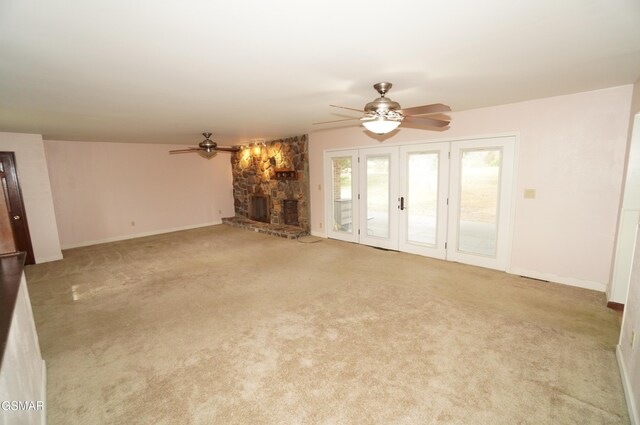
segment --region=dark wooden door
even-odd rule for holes
[[[0,178],[2,189],[2,194],[0,202],[0,254],[8,254],[19,251],[26,252],[25,264],[33,264],[35,263],[24,205],[18,179],[15,162],[15,155],[11,152],[0,152]]]

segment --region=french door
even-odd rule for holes
[[[388,249],[398,250],[398,216],[397,212],[398,206],[398,148],[381,147],[360,150],[359,181],[361,185],[360,196],[360,233],[359,242],[368,245]]]
[[[326,216],[325,221],[327,228],[327,237],[350,242],[359,242],[359,177],[358,150],[346,150],[325,153],[325,208]]]
[[[448,240],[450,245],[447,251],[447,259],[458,262],[502,270],[507,268],[510,248],[511,198],[513,183],[514,151],[514,137],[462,141],[451,143],[450,180],[450,190],[448,216]]]
[[[399,217],[399,250],[406,252],[438,258],[445,259],[446,255],[447,230],[446,226],[447,216],[447,208],[449,164],[448,156],[449,150],[449,143],[431,143],[429,144],[410,145],[400,147],[400,192],[398,213]]]
[[[325,178],[327,214],[327,237],[491,268],[505,270],[508,261],[514,152],[514,137],[503,137],[440,143],[430,143],[325,152]]]

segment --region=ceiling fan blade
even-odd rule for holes
[[[329,105],[329,106],[337,108],[345,109],[359,112],[364,113],[364,111],[363,110],[347,107],[335,105]]]
[[[451,117],[442,113],[437,113],[433,114],[429,114],[429,116],[423,118],[428,118],[433,119],[445,121],[451,121]],[[415,117],[417,118],[421,118],[423,117]]]
[[[406,116],[411,116],[428,114],[432,113],[445,112],[451,111],[451,108],[447,105],[439,103],[435,104],[425,105],[407,108],[403,108],[401,111],[402,114]]]
[[[174,150],[168,151],[172,154],[177,153],[183,153],[196,152],[202,150],[198,148],[188,148],[190,149]]]
[[[233,152],[237,152],[241,150],[241,148],[237,147],[229,147],[217,146],[215,149],[215,150]]]
[[[429,117],[421,117],[409,116],[404,118],[405,120],[417,123],[424,125],[441,128],[446,127],[450,124],[450,120],[444,120],[436,119]]]
[[[326,124],[329,123],[341,122],[353,120],[357,120],[362,119],[359,117],[355,117],[351,118],[347,118],[345,119],[333,120],[329,121],[312,123],[312,125]]]

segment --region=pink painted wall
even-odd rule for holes
[[[444,132],[433,132],[405,127],[385,140],[375,139],[360,126],[312,132],[310,136],[310,167],[312,232],[324,235],[323,174],[323,151],[330,149],[400,144],[409,142],[457,140],[501,134],[514,134],[518,136],[518,145],[515,218],[510,272],[605,291],[609,279],[620,197],[628,130],[630,104],[633,86],[628,85],[606,89],[454,113],[451,129]],[[524,188],[536,189],[536,199],[523,199]]]
[[[169,155],[168,150],[186,147],[172,145],[53,141],[44,142],[61,245],[65,248],[179,229],[221,223],[221,216],[233,216],[232,182],[229,154],[221,153],[209,161],[196,154]]]

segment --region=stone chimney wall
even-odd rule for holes
[[[265,195],[269,197],[270,223],[276,225],[284,225],[284,215],[283,200],[298,200],[298,226],[308,232],[310,228],[308,140],[307,135],[293,137],[265,142],[264,145],[254,143],[231,156],[233,176],[234,207],[236,216],[249,218],[250,204],[252,195]],[[277,175],[276,171],[295,171],[295,177]]]

